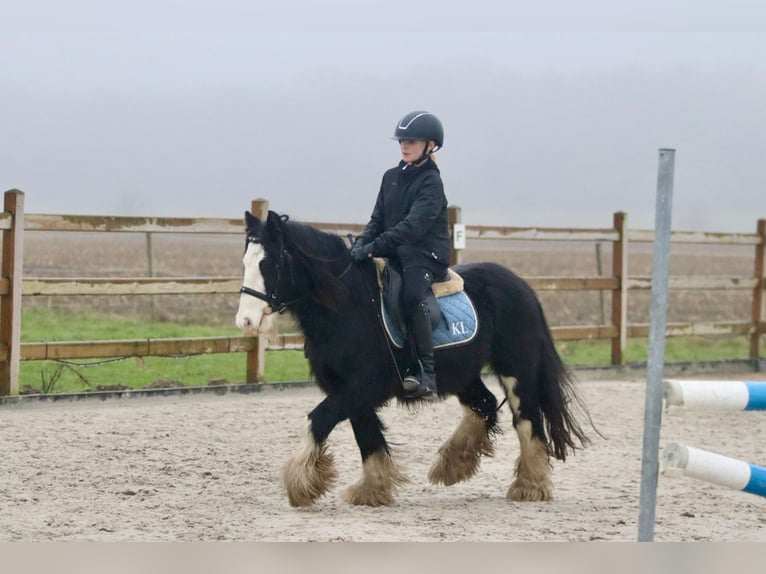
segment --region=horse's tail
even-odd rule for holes
[[[539,406],[544,416],[546,430],[549,440],[547,447],[549,455],[563,461],[570,450],[573,452],[578,448],[587,446],[591,442],[577,419],[587,419],[591,427],[597,432],[574,378],[563,362],[556,348],[544,315],[542,315],[544,330],[543,343],[540,350],[539,377]]]

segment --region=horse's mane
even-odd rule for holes
[[[292,255],[301,266],[306,269],[312,281],[312,295],[317,302],[329,308],[335,308],[340,300],[348,296],[348,289],[339,276],[350,261],[348,249],[340,237],[320,230],[307,224],[289,220],[284,227],[286,245],[290,245]]]

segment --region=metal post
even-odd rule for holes
[[[672,202],[675,149],[660,149],[656,203],[652,274],[649,344],[647,367],[647,386],[645,400],[644,427],[639,511],[638,541],[653,541],[655,522],[656,497],[659,469],[659,444],[663,394],[662,379],[663,379],[670,251]]]

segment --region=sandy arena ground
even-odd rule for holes
[[[313,387],[241,395],[135,398],[55,403],[30,402],[0,406],[0,501],[0,541],[90,540],[95,541],[239,540],[246,541],[636,541],[645,382],[584,382],[581,387],[595,422],[607,439],[593,435],[594,444],[562,463],[554,462],[555,501],[544,503],[513,503],[504,498],[519,447],[506,406],[500,418],[504,434],[497,439],[495,457],[483,460],[480,473],[469,482],[450,487],[430,485],[425,478],[436,451],[455,427],[462,413],[455,398],[411,411],[392,405],[380,411],[397,459],[412,481],[400,489],[396,506],[385,508],[350,507],[339,499],[340,490],[357,479],[362,467],[348,422],[341,424],[329,438],[341,479],[335,489],[309,510],[289,507],[281,482],[281,465],[297,446],[298,431],[305,415],[322,397]],[[655,539],[659,541],[766,541],[766,499],[685,478],[660,478]],[[721,413],[674,409],[663,414],[662,446],[671,441],[679,441],[758,464],[766,464],[766,412]]]

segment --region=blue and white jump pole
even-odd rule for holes
[[[700,449],[677,443],[669,443],[663,453],[663,476],[686,476],[725,487],[766,497],[766,468]]]
[[[666,379],[664,383],[664,397],[667,406],[682,406],[692,408],[731,410],[766,410],[766,382],[745,381],[709,380],[682,380]]]

